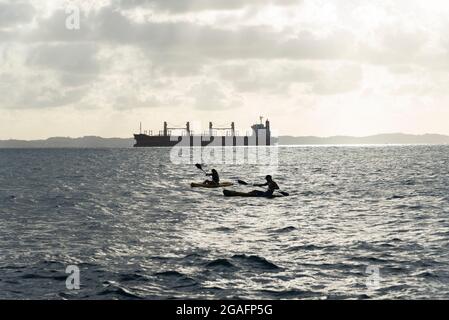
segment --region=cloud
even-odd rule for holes
[[[118,0],[114,2],[120,7],[124,9],[137,8],[150,8],[156,10],[174,12],[172,13],[192,12],[210,10],[231,10],[240,9],[249,6],[261,6],[270,5],[283,6],[296,5],[302,2],[302,0],[244,0],[246,1],[238,0],[163,0]]]
[[[117,97],[112,105],[116,110],[127,110],[145,108],[153,108],[170,107],[179,105],[179,101],[174,97],[160,96],[151,95],[144,97],[139,97],[135,95],[129,94],[122,94]]]
[[[399,30],[392,25],[389,29],[384,32],[382,37],[384,48],[395,52],[402,53],[407,53],[410,55],[414,55],[419,54],[421,49],[422,49],[429,39],[427,35],[421,30]]]
[[[18,109],[23,110],[32,109],[53,108],[66,106],[75,103],[80,102],[85,95],[85,90],[82,88],[65,88],[54,82],[37,74],[30,74],[23,76],[19,76],[11,74],[2,74],[0,77],[0,106],[5,109]]]
[[[13,27],[17,25],[22,24],[30,23],[36,11],[32,5],[26,2],[19,1],[15,2],[10,2],[0,1],[0,28],[4,28]]]
[[[35,91],[33,90],[23,92],[23,93],[15,103],[15,105],[21,109],[36,108],[52,108],[61,107],[76,103],[80,101],[85,95],[84,89],[64,89],[60,87],[48,87],[44,86]]]
[[[253,61],[232,62],[216,66],[213,70],[221,79],[230,83],[238,92],[247,93],[251,93],[288,94],[288,91],[293,84],[311,84],[318,79],[319,72],[311,67],[311,62],[306,67],[303,62],[287,61],[275,61],[268,65],[261,60]]]
[[[313,84],[312,91],[313,93],[319,95],[333,95],[345,93],[353,91],[360,87],[363,77],[363,73],[362,68],[358,65],[345,65],[335,68],[329,68],[329,70],[320,74],[320,79]]]
[[[29,39],[33,41],[81,41],[92,41],[117,45],[131,45],[140,47],[154,59],[160,58],[165,61],[170,58],[174,60],[187,59],[193,60],[216,59],[224,60],[229,59],[278,59],[282,58],[291,59],[334,59],[343,58],[351,53],[353,41],[350,33],[343,30],[337,30],[331,34],[324,36],[320,36],[310,31],[304,31],[294,34],[285,34],[281,32],[277,32],[266,26],[247,26],[234,30],[225,29],[209,25],[201,25],[190,22],[137,22],[127,17],[122,13],[107,7],[83,21],[80,32],[69,31],[57,26],[63,25],[64,12],[57,12],[51,17],[41,22],[40,26]]]
[[[96,59],[97,49],[96,45],[92,43],[65,43],[63,44],[43,44],[37,45],[31,49],[31,53],[28,57],[28,64],[34,66],[47,68],[75,74],[80,74],[97,73],[99,66]]]
[[[203,110],[214,110],[214,111],[234,108],[242,104],[241,99],[232,92],[231,92],[218,83],[214,82],[205,81],[201,83],[193,86],[189,92],[189,94],[193,97],[194,101],[193,105],[196,109]]]
[[[407,61],[413,65],[427,40],[425,34],[415,37],[415,33],[398,30],[384,29],[379,32],[378,44],[371,44],[357,38],[352,31],[344,28],[335,28],[325,33],[315,30],[296,28],[281,30],[265,25],[241,25],[236,28],[224,28],[219,25],[198,23],[188,20],[172,21],[136,20],[121,9],[143,6],[154,6],[172,11],[236,8],[242,5],[241,1],[128,1],[83,12],[80,31],[65,28],[67,13],[62,9],[56,9],[49,16],[36,18],[36,27],[15,41],[26,43],[30,50],[25,63],[32,70],[52,70],[53,86],[61,86],[61,95],[49,94],[51,90],[41,91],[54,98],[43,99],[35,105],[42,107],[47,102],[49,106],[72,102],[63,93],[84,86],[86,97],[93,89],[90,85],[100,77],[104,92],[120,90],[111,84],[119,77],[128,81],[120,81],[123,92],[120,96],[99,97],[102,91],[96,87],[95,95],[104,103],[119,109],[177,105],[192,99],[191,104],[200,110],[225,109],[241,104],[241,98],[235,98],[230,89],[236,94],[289,95],[293,84],[296,90],[318,95],[332,95],[357,90],[363,76],[360,67],[348,67],[350,61],[392,66]],[[332,72],[320,66],[319,61],[326,61],[341,65],[341,61],[347,61],[346,67],[330,68]],[[142,73],[130,79],[126,73],[132,73],[137,68],[150,68],[152,72]],[[137,48],[142,54],[120,55],[121,48]],[[179,99],[166,92],[168,86],[178,86]],[[187,82],[203,83],[186,92],[183,77]],[[273,2],[268,1],[249,1],[253,5],[264,6]],[[415,59],[401,57],[402,52],[413,51]],[[299,4],[297,1],[275,2],[279,5]],[[123,59],[137,61],[131,66],[126,66]],[[101,53],[106,49],[111,52],[107,59]],[[159,80],[149,82],[148,77]],[[143,92],[151,90],[150,95]]]

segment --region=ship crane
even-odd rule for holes
[[[231,123],[231,127],[213,127],[213,123],[211,122],[209,122],[209,134],[210,136],[214,136],[213,132],[214,130],[223,131],[231,130],[231,135],[234,136],[235,136],[235,123],[233,122]]]
[[[190,122],[188,122],[186,123],[186,127],[168,127],[168,123],[166,122],[164,122],[164,125],[163,136],[169,136],[170,134],[170,130],[185,130],[187,133],[187,135],[191,135],[192,131],[191,133],[190,126]]]

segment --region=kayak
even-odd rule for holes
[[[199,183],[191,183],[191,187],[194,188],[213,188],[228,187],[233,185],[233,183],[231,182],[223,182],[217,185],[215,184]]]
[[[223,192],[224,196],[229,197],[252,197],[267,198],[272,199],[270,198],[274,198],[285,197],[282,195],[275,194],[268,196],[269,195],[264,195],[252,193],[251,192],[247,193],[234,191],[224,189]]]

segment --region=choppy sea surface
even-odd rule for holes
[[[34,149],[0,150],[0,299],[171,299],[182,298],[231,299],[449,299],[449,146],[337,146],[307,147],[279,147],[279,165],[274,177],[282,189],[291,193],[290,197],[272,199],[254,198],[224,198],[221,189],[190,189],[190,182],[204,180],[204,174],[190,164],[175,164],[170,161],[170,149]],[[232,181],[238,179],[262,182],[264,176],[257,164],[215,164],[223,180]],[[67,290],[66,285],[66,269],[70,264],[80,268],[80,290]],[[253,189],[237,185],[231,188],[243,191]]]

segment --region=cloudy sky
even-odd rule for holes
[[[210,119],[220,126],[235,120],[237,128],[245,129],[262,115],[269,118],[280,134],[303,135],[365,135],[390,132],[449,134],[449,1],[443,0],[138,0],[0,0],[0,139],[16,138],[33,139],[54,136],[71,136],[98,135],[108,137],[130,137],[138,128],[141,120],[145,129],[159,130],[164,120],[174,125],[182,125],[187,120],[201,122],[205,127]],[[81,12],[79,29],[72,29],[77,9]]]

